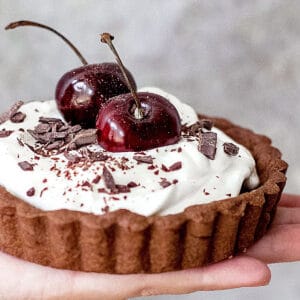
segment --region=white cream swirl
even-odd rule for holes
[[[164,215],[182,212],[186,207],[197,204],[205,203],[238,195],[244,183],[251,189],[256,187],[259,182],[255,168],[255,162],[250,153],[245,147],[239,145],[221,131],[216,128],[211,129],[218,135],[216,159],[210,160],[197,150],[198,141],[189,141],[183,136],[177,144],[144,151],[153,158],[153,167],[145,163],[139,163],[133,159],[134,152],[120,153],[107,153],[110,157],[107,161],[88,164],[74,164],[71,169],[63,153],[52,157],[38,156],[25,146],[21,146],[22,143],[34,144],[34,140],[26,131],[35,127],[40,116],[55,117],[62,118],[56,107],[55,101],[43,101],[25,103],[20,110],[27,115],[25,121],[19,124],[8,121],[0,125],[0,129],[13,130],[11,135],[0,139],[0,166],[4,171],[0,172],[0,185],[4,186],[9,192],[34,206],[43,210],[50,210],[67,209],[98,214],[123,208],[142,215],[148,216],[156,214]],[[182,124],[192,124],[197,121],[197,115],[191,107],[181,102],[173,96],[157,88],[144,88],[141,90],[159,94],[166,98],[175,105],[179,113]],[[130,182],[135,182],[138,186],[130,188],[130,192],[113,194],[107,193],[103,179],[96,178],[102,174],[103,165],[107,166],[117,184],[126,185]],[[223,142],[232,142],[239,146],[239,153],[235,156],[229,156],[223,150]],[[23,171],[18,164],[22,161],[27,161],[34,165],[32,171]],[[179,162],[183,165],[180,169],[167,172],[162,165],[168,167]],[[95,151],[104,150],[98,145],[92,145],[89,150]],[[27,192],[30,188],[35,188],[34,196],[28,196]]]

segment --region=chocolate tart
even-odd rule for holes
[[[271,139],[235,125],[225,119],[211,118],[216,126],[237,142],[249,149],[254,157],[261,184],[257,189],[250,191],[242,191],[239,196],[186,208],[184,212],[174,215],[145,217],[126,210],[119,210],[98,216],[91,214],[65,210],[43,211],[31,206],[8,192],[4,187],[0,187],[0,250],[28,261],[57,268],[93,272],[126,274],[131,273],[156,273],[198,267],[223,260],[245,250],[257,240],[262,237],[272,222],[286,179],[287,164],[282,160],[280,151],[271,146]]]

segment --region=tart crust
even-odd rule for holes
[[[271,140],[265,136],[256,134],[249,130],[235,125],[227,120],[219,118],[211,118],[216,126],[236,141],[249,149],[254,157],[261,185],[253,191],[243,191],[239,196],[186,208],[184,212],[175,215],[145,217],[123,209],[98,216],[91,214],[67,210],[41,211],[9,193],[5,188],[0,186],[0,250],[28,261],[57,268],[93,272],[126,274],[131,273],[156,273],[198,267],[223,260],[245,250],[263,235],[271,224],[286,180],[287,163],[282,160],[280,151],[271,146]]]

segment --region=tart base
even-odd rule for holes
[[[4,187],[0,187],[0,250],[20,258],[36,263],[57,268],[92,272],[125,274],[134,273],[156,273],[198,267],[223,260],[244,251],[263,235],[271,224],[275,214],[277,205],[286,181],[287,164],[282,160],[280,151],[272,146],[269,138],[256,134],[249,130],[239,127],[224,119],[216,118],[211,118],[217,128],[222,130],[237,142],[248,148],[256,161],[257,170],[261,183],[260,187],[250,192],[243,192],[239,196],[206,204],[196,205],[187,208],[184,212],[174,215],[145,217],[126,210],[120,210],[99,216],[91,214],[65,210],[61,210],[45,212],[31,206],[8,192]]]

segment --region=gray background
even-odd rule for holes
[[[203,113],[227,117],[235,122],[271,137],[275,145],[280,148],[290,165],[286,192],[300,193],[300,185],[298,181],[300,174],[300,166],[298,159],[300,121],[298,115],[300,111],[300,1],[284,0],[255,0],[250,1],[234,0],[181,1],[177,0],[161,1],[117,0],[113,1],[79,0],[56,1],[18,0],[10,1],[0,0],[0,28],[4,27],[9,22],[21,19],[29,19],[45,23],[54,27],[64,33],[74,42],[90,62],[101,62],[113,60],[111,54],[105,46],[99,44],[98,34],[107,30],[115,35],[115,45],[120,51],[126,65],[134,75],[139,86],[158,86],[176,95]],[[53,98],[56,83],[63,73],[80,65],[79,61],[63,42],[50,33],[33,28],[24,28],[9,32],[0,29],[0,109],[3,110],[16,100],[37,100]],[[146,299],[204,299],[208,300],[227,299],[300,299],[299,274],[299,263],[271,265],[273,278],[271,283],[268,287],[239,289],[219,292],[201,292],[188,295],[151,297]]]

